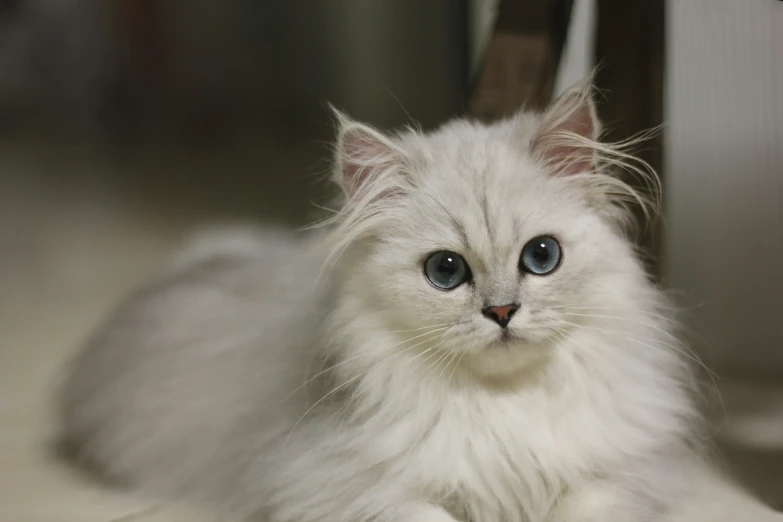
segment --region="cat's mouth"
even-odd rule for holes
[[[512,345],[518,344],[523,341],[523,338],[515,334],[507,329],[502,329],[489,344],[489,348],[508,348]]]

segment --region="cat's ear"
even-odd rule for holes
[[[335,181],[349,198],[355,196],[359,191],[366,190],[372,182],[384,180],[388,183],[395,177],[403,173],[407,162],[405,153],[389,138],[379,131],[365,124],[352,120],[342,113],[333,108],[334,115],[337,121],[338,135],[335,150]]]
[[[536,134],[533,139],[531,149],[535,157],[544,163],[555,175],[573,175],[589,172],[593,169],[596,160],[595,145],[601,131],[592,94],[592,85],[587,82],[570,89],[560,96],[543,114]]]

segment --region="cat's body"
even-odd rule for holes
[[[686,492],[676,468],[689,460],[694,419],[687,370],[663,297],[649,281],[617,221],[622,218],[606,189],[617,186],[590,175],[576,148],[562,150],[562,130],[591,140],[597,131],[586,91],[575,91],[544,115],[525,114],[492,126],[457,121],[428,136],[410,133],[391,139],[353,122],[343,121],[336,169],[348,201],[331,226],[330,251],[319,251],[320,237],[263,231],[209,239],[124,306],[93,340],[75,364],[64,392],[64,437],[85,462],[147,491],[208,499],[240,514],[274,522],[644,522],[657,520]],[[563,253],[558,265],[545,274],[524,271],[520,255],[532,238],[555,237]],[[458,252],[471,267],[463,282],[446,290],[431,272],[426,260],[436,251]],[[552,163],[552,154],[564,154],[565,162]],[[495,314],[512,311],[504,321]]]

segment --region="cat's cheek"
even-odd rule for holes
[[[456,326],[465,323],[469,317],[467,310],[472,309],[473,293],[467,284],[449,291],[445,291],[434,288],[426,280],[423,275],[409,276],[398,278],[394,287],[387,287],[384,298],[388,302],[386,312],[393,314],[396,318],[395,322],[402,323],[409,328],[417,328],[435,325],[450,326]]]
[[[520,325],[535,326],[535,321],[538,315],[536,311],[542,311],[548,306],[560,306],[573,304],[572,290],[569,284],[569,278],[561,274],[555,274],[545,277],[531,275],[526,277],[522,284],[520,291],[520,299],[521,307],[515,322]]]

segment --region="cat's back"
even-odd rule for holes
[[[69,367],[61,393],[62,439],[74,457],[118,479],[159,487],[159,477],[169,477],[177,489],[176,469],[185,477],[212,470],[226,481],[240,470],[226,468],[241,465],[225,455],[215,455],[215,448],[232,446],[231,451],[262,443],[274,433],[263,428],[284,423],[286,416],[297,416],[296,410],[276,407],[303,382],[315,335],[319,299],[314,285],[320,266],[313,249],[316,239],[280,230],[233,229],[201,233],[168,265],[162,274],[124,302],[98,330]]]

